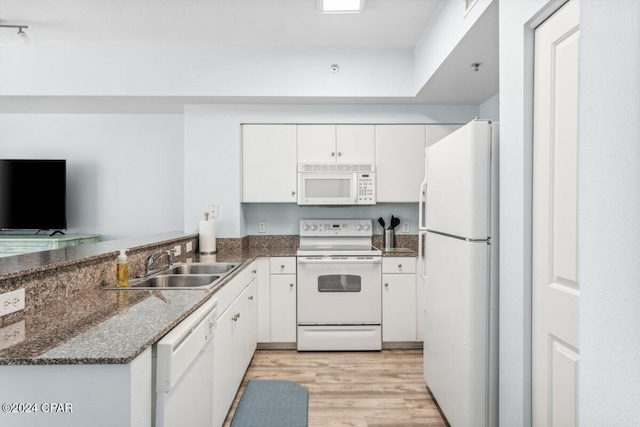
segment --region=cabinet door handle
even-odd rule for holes
[[[331,152],[331,157],[335,157],[336,152],[335,154],[335,152]]]
[[[385,283],[384,286],[387,287],[390,285],[387,283]]]
[[[338,152],[338,157],[339,157],[343,154],[341,152]]]
[[[294,196],[295,196],[296,192],[295,191],[291,191],[291,195]]]
[[[249,300],[253,300],[253,296],[252,295],[248,297]]]
[[[294,283],[290,283],[290,287],[294,287]]]
[[[402,268],[402,264],[398,264],[398,268],[401,269]]]

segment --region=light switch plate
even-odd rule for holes
[[[214,204],[211,204],[209,207],[209,218],[212,219],[218,218],[218,206]]]

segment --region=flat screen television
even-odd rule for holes
[[[66,229],[66,160],[22,159],[0,159],[0,230],[55,230],[54,233]]]

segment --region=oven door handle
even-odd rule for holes
[[[380,257],[354,258],[344,258],[322,257],[298,257],[296,261],[300,264],[325,264],[329,263],[336,264],[379,264],[382,262]]]

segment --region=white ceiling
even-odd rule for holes
[[[415,46],[424,30],[429,26],[439,2],[452,0],[368,0],[363,14],[320,14],[316,7],[316,0],[30,0],[0,0],[0,24],[28,24],[28,44],[33,46],[54,45],[76,46],[83,45],[205,46],[235,48],[302,48],[409,49]],[[497,7],[495,18],[472,37],[466,37],[461,44],[461,48],[444,63],[431,80],[438,85],[428,83],[416,97],[408,102],[453,104],[480,103],[497,92]],[[469,74],[469,64],[482,57],[484,75],[477,74],[463,90],[457,90],[461,73]],[[13,29],[0,29],[0,46],[20,43]],[[380,102],[379,98],[361,102]]]
[[[206,45],[218,47],[330,47],[370,48],[400,48],[413,47],[426,26],[439,0],[369,0],[364,14],[318,14],[315,0],[54,0],[3,0],[0,4],[0,24],[27,23],[30,27],[28,32],[31,44],[130,44],[163,45],[169,44]],[[3,33],[2,38],[7,39],[8,34]]]

